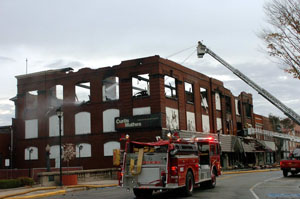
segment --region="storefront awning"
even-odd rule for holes
[[[259,142],[264,146],[267,151],[276,151],[275,143],[272,141],[267,141],[259,140],[261,141],[257,141]]]

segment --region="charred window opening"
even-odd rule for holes
[[[185,88],[186,102],[190,103],[194,103],[194,96],[193,89],[193,85],[190,83],[185,82]]]
[[[75,98],[76,102],[81,103],[85,103],[90,102],[90,82],[81,82],[83,83],[79,83],[75,85]]]
[[[225,96],[226,111],[227,113],[231,113],[231,98],[229,96]]]
[[[53,87],[50,90],[51,94],[50,99],[50,105],[55,107],[60,106],[63,104],[63,86],[61,85],[57,85]]]
[[[252,105],[247,103],[245,106],[246,112],[246,116],[250,118],[251,116],[252,109]]]
[[[102,81],[103,87],[102,85],[103,97],[103,101],[119,100],[119,78],[117,77],[108,77]]]
[[[165,84],[164,82],[165,86],[165,96],[168,97],[173,98],[177,98],[177,94],[176,89],[177,91],[176,84],[176,79],[172,77],[165,75],[164,80]]]
[[[207,98],[208,100],[208,96],[207,89],[206,88],[202,88],[200,87],[201,102],[201,106],[206,109],[207,112],[208,110],[208,102]]]
[[[150,85],[149,74],[143,74],[135,77],[132,77],[132,93],[133,97],[138,97],[149,96],[150,94]]]
[[[28,91],[26,94],[26,108],[32,109],[37,108],[38,104],[38,90],[31,90],[33,91]]]

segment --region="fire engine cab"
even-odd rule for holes
[[[182,189],[182,192],[187,196],[191,196],[195,186],[205,185],[211,188],[214,188],[216,184],[216,177],[221,174],[220,159],[220,146],[217,140],[211,136],[187,139],[182,139],[168,134],[169,140],[163,140],[159,139],[155,142],[138,142],[127,139],[124,152],[121,158],[121,172],[119,182],[119,186],[132,190],[137,198],[145,198],[151,196],[154,191],[159,191],[175,189]]]

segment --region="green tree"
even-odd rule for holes
[[[300,0],[272,0],[271,2],[267,2],[264,6],[264,10],[267,17],[267,22],[270,26],[262,30],[260,37],[265,43],[269,55],[278,59],[285,67],[284,71],[292,74],[294,78],[300,79]]]

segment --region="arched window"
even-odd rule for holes
[[[91,152],[91,144],[85,143],[79,143],[81,144],[77,144],[76,147],[76,158],[91,157],[92,157]]]
[[[203,132],[207,132],[206,133],[210,132],[210,127],[209,116],[207,115],[202,115],[202,124]]]
[[[195,118],[195,113],[191,112],[188,112],[187,110],[186,114],[187,118],[186,117],[187,123],[187,130],[190,131],[196,131]]]
[[[113,149],[120,149],[120,143],[115,141],[109,141],[111,142],[106,142],[104,145],[104,156],[113,156]]]
[[[76,135],[85,134],[90,134],[91,132],[91,117],[89,112],[80,112],[75,115],[75,133]]]
[[[115,132],[115,118],[120,116],[120,111],[117,109],[108,109],[104,111],[103,112],[103,132]]]
[[[54,145],[50,147],[50,157],[49,155],[50,159],[54,159],[59,158],[59,145]]]
[[[215,95],[216,110],[219,110],[220,112],[221,108],[221,102],[220,95],[217,91],[215,94]]]
[[[25,160],[38,160],[38,148],[36,147],[30,146],[32,147],[25,148],[24,152],[25,154]]]
[[[52,137],[59,136],[59,120],[57,115],[52,115],[49,119],[49,136]],[[63,121],[63,116],[61,119],[61,131],[62,129],[61,135],[63,135],[63,131],[64,133],[63,128],[64,130],[63,126],[64,128]]]
[[[171,107],[166,107],[166,125],[167,129],[171,130],[178,129],[179,129],[179,120],[178,109],[170,108]]]

